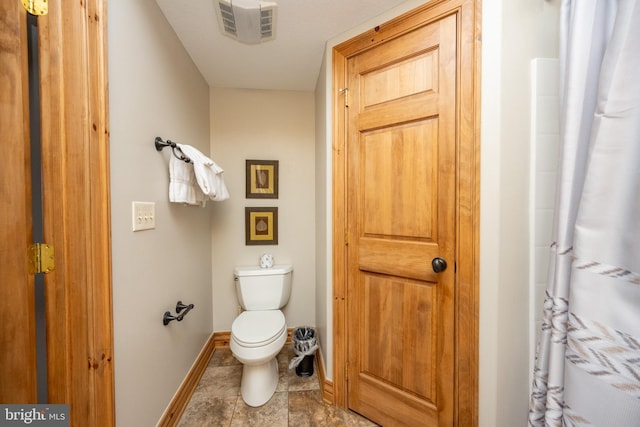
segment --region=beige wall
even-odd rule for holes
[[[526,424],[529,395],[529,358],[534,349],[530,345],[529,332],[529,215],[530,114],[531,101],[530,62],[537,57],[557,56],[559,0],[547,1],[511,0],[483,0],[482,93],[481,197],[480,356],[480,426],[506,427]]]
[[[208,86],[198,72],[154,2],[150,1],[109,1],[108,34],[110,118],[113,293],[115,356],[116,422],[119,427],[155,425],[197,356],[211,331],[211,242],[209,229],[211,208],[187,207],[168,203],[168,159],[171,151],[156,152],[153,146],[155,135],[196,146],[206,153],[209,149],[209,111]],[[132,233],[131,228],[131,204],[133,200],[155,202],[157,227],[153,230]],[[181,322],[163,326],[161,317],[166,310],[174,311],[177,300],[195,304],[195,309]]]
[[[322,142],[327,141],[327,127],[318,125],[315,129],[315,184],[316,192],[315,196],[316,206],[315,216],[316,220],[316,253],[315,302],[316,316],[315,320],[319,344],[323,355],[333,355],[333,340],[330,336],[333,327],[331,315],[333,302],[331,285],[332,255],[332,237],[330,231],[332,227],[332,205],[330,200],[332,184],[332,176],[327,169],[326,165],[330,163],[332,154],[331,146]],[[315,123],[319,124],[326,123],[328,119],[327,102],[327,96],[331,92],[327,89],[325,77],[327,62],[323,59],[315,90]],[[333,373],[333,366],[325,366],[327,376],[332,379]]]
[[[224,178],[231,195],[229,200],[212,207],[211,238],[213,250],[211,265],[213,278],[213,327],[215,331],[230,331],[238,307],[233,278],[233,270],[236,265],[258,265],[260,253],[273,253],[276,263],[291,263],[294,268],[292,293],[289,303],[283,310],[289,327],[306,325],[315,326],[315,235],[314,106],[313,92],[274,91],[210,88],[211,118],[211,157],[225,170]],[[245,246],[244,209],[248,206],[278,206],[279,227],[278,246]],[[245,199],[245,159],[279,160],[279,199]]]

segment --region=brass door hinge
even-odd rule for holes
[[[47,0],[21,0],[22,5],[27,11],[29,13],[33,15],[48,15],[48,4]]]
[[[53,246],[45,243],[36,243],[29,246],[28,250],[29,266],[29,270],[30,274],[43,273],[49,273],[55,269],[54,250]]]

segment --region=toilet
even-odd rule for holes
[[[230,348],[235,358],[243,364],[241,387],[241,395],[247,405],[255,407],[265,404],[274,393],[279,381],[278,366],[276,357],[283,347],[287,338],[287,327],[284,315],[280,309],[286,305],[290,296],[293,267],[289,265],[275,265],[269,268],[251,267],[236,267],[234,271],[235,286],[240,305],[244,310],[234,321],[231,328]]]

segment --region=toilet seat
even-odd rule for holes
[[[286,323],[284,315],[280,310],[262,310],[258,311],[243,311],[234,321],[231,328],[232,332],[231,336],[239,345],[250,348],[265,346],[277,340],[284,333],[286,333]]]

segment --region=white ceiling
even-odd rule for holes
[[[393,8],[407,0],[270,0],[278,3],[276,34],[275,40],[256,45],[245,45],[221,34],[215,12],[215,0],[155,0],[196,65],[210,86],[219,87],[311,91],[315,88],[326,42],[331,39]]]

